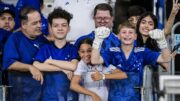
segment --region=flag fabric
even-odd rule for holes
[[[165,14],[166,16],[165,12],[166,14],[165,5],[165,1],[163,0],[154,0],[154,5],[155,3],[154,7],[155,5],[154,10],[154,14],[157,16],[158,20],[158,28],[163,29],[165,25],[165,17],[166,19]]]

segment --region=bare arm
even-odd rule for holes
[[[104,61],[100,54],[100,50],[96,49],[93,48],[92,52],[91,53],[91,63],[94,64],[103,64],[104,62]]]
[[[173,6],[169,17],[167,21],[165,26],[164,31],[165,36],[170,35],[171,31],[172,28],[175,20],[175,18],[180,8],[180,3],[179,5],[178,0],[173,0]]]
[[[59,68],[64,70],[68,70],[73,71],[75,70],[77,66],[78,60],[74,59],[71,61],[55,60],[51,59],[48,59],[44,62],[52,65],[54,65]]]
[[[169,49],[167,48],[165,48],[161,50],[161,53],[157,60],[157,62],[164,68],[162,69],[168,70],[166,69],[170,66],[169,65],[171,58],[171,54]]]
[[[91,96],[93,99],[93,101],[101,101],[99,96],[95,93],[81,86],[79,83],[81,79],[81,76],[77,75],[74,75],[71,82],[70,88],[75,91],[79,93],[85,94]]]
[[[33,65],[27,64],[20,62],[17,61],[15,62],[11,65],[9,65],[11,66],[7,69],[12,70],[23,72],[28,72],[29,71],[32,75],[34,79],[41,82],[42,85],[43,81],[43,76],[41,72],[35,67]]]
[[[118,69],[114,69],[116,70],[112,70],[114,71],[110,74],[104,74],[105,75],[105,79],[123,79],[127,78],[127,74],[124,72]],[[97,72],[91,75],[91,76],[94,81],[98,81],[103,79],[103,74],[99,72],[97,70]]]
[[[45,63],[41,63],[37,61],[36,61],[32,64],[41,71],[51,72],[54,71],[61,71],[63,70],[59,68],[53,65],[52,65]]]

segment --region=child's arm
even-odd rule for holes
[[[95,31],[95,39],[94,39],[92,47],[93,47],[92,53],[91,56],[91,63],[94,64],[100,64],[104,63],[103,59],[100,54],[101,45],[102,45],[104,39],[108,37],[110,33],[110,30],[108,28],[104,27],[98,27],[100,28],[96,28]]]
[[[97,72],[91,75],[91,76],[94,81],[97,81],[105,79],[126,79],[127,78],[127,74],[119,69],[115,69],[111,72],[113,73],[108,74],[110,73],[106,74],[104,74],[97,71],[95,71]]]
[[[46,63],[41,63],[37,61],[36,60],[33,64],[33,66],[34,66],[40,70],[41,71],[45,72],[49,72],[62,71],[63,72],[67,75],[68,79],[70,79],[71,81],[72,75],[72,71],[65,70],[58,67],[57,66]]]
[[[81,86],[79,83],[81,79],[81,76],[79,75],[74,75],[71,82],[70,88],[75,91],[79,93],[85,94],[91,96],[93,100],[94,101],[101,101],[101,98],[95,93]]]
[[[47,63],[41,63],[37,61],[36,61],[32,64],[41,71],[49,72],[54,71],[61,71],[63,70],[57,67],[58,66],[51,65]]]
[[[77,66],[78,60],[74,59],[70,61],[56,60],[52,59],[48,59],[44,62],[48,64],[54,65],[60,69],[64,70],[73,71],[75,70]]]

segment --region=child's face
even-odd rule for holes
[[[122,44],[127,45],[133,45],[135,40],[136,40],[137,36],[135,32],[135,29],[126,27],[122,27],[119,32],[118,34],[118,38],[120,39]]]
[[[149,37],[149,31],[153,30],[154,28],[154,22],[150,16],[146,16],[148,17],[143,18],[140,23],[139,32],[143,35],[141,36],[145,36]]]
[[[92,46],[88,44],[81,44],[81,45],[78,52],[81,59],[86,63],[87,63],[87,64],[91,62],[91,56]]]
[[[62,18],[55,18],[54,20],[53,18],[51,29],[53,34],[56,40],[57,39],[61,39],[59,40],[64,39],[65,39],[70,28],[69,27],[67,20]]]

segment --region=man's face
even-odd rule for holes
[[[40,14],[36,11],[34,12],[32,12],[27,15],[28,16],[28,20],[22,24],[22,27],[25,34],[30,38],[34,38],[40,35],[41,33],[41,19]]]
[[[113,22],[113,17],[111,16],[109,11],[107,10],[103,11],[105,10],[97,10],[96,15],[94,17],[95,25],[96,27],[100,27],[104,26],[110,28],[112,28]]]
[[[70,28],[68,23],[66,19],[60,18],[56,18],[52,20],[52,22],[51,29],[53,34],[55,38],[56,39],[61,40],[66,38],[67,34],[68,33]]]
[[[130,24],[132,24],[135,28],[136,26],[136,25],[140,17],[141,16],[131,16],[131,18],[130,16],[128,20]]]
[[[15,23],[14,19],[11,14],[7,13],[3,13],[0,17],[0,28],[1,28],[8,31],[12,31],[15,25]]]

